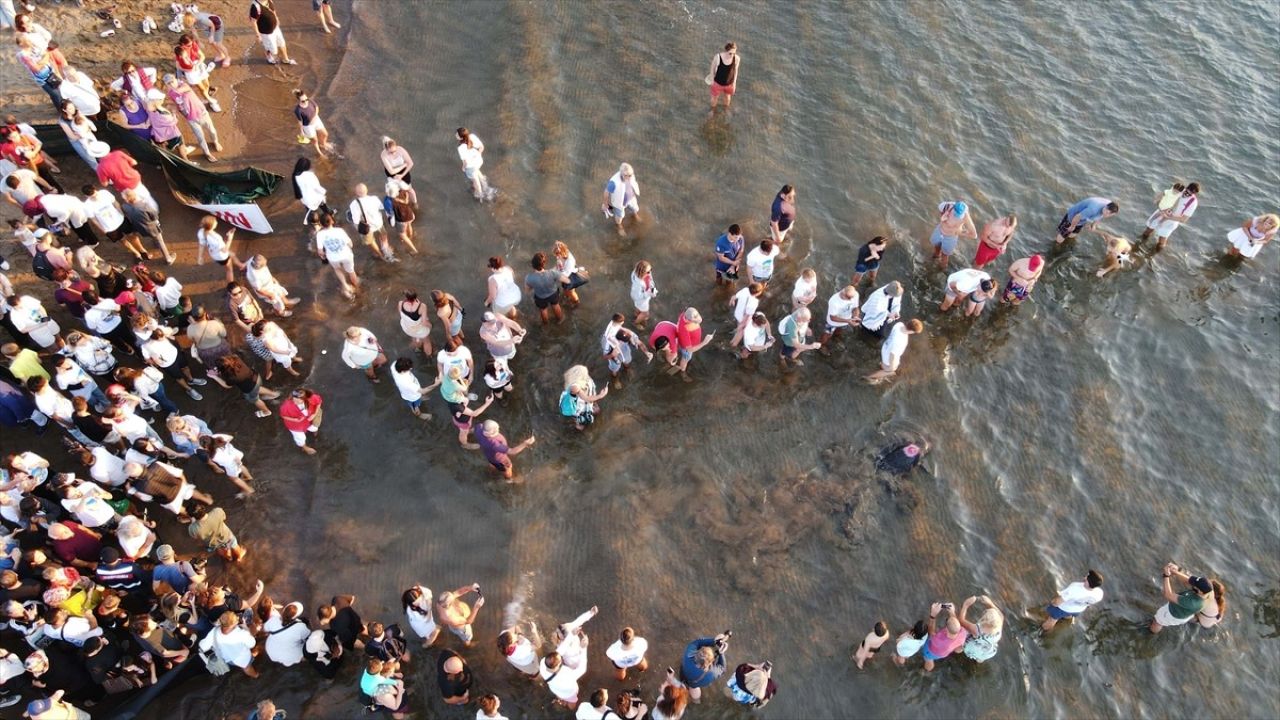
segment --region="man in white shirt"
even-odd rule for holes
[[[153,292],[158,308],[167,313],[171,313],[180,305],[183,289],[183,285],[175,278],[164,273],[160,269],[152,272],[152,277],[156,284]]]
[[[432,415],[421,411],[422,400],[434,389],[440,385],[442,376],[437,377],[436,381],[428,387],[423,388],[413,371],[413,364],[411,358],[401,357],[396,360],[392,367],[392,378],[401,397],[408,405],[415,416],[424,420],[432,420]]]
[[[1195,181],[1187,184],[1181,195],[1169,210],[1156,210],[1149,218],[1141,238],[1146,241],[1153,233],[1157,236],[1158,244],[1157,250],[1163,249],[1166,245],[1169,237],[1178,227],[1190,219],[1198,207],[1198,194],[1201,188]]]
[[[1073,582],[1059,592],[1046,609],[1048,617],[1042,625],[1042,630],[1047,633],[1053,630],[1059,620],[1075,618],[1090,606],[1103,600],[1103,575],[1092,568],[1082,581]]]
[[[59,193],[42,195],[32,201],[37,204],[40,212],[52,223],[69,225],[83,244],[93,246],[100,242],[89,223],[89,216],[83,202],[72,195]],[[25,206],[24,213],[31,214]]]
[[[731,341],[731,347],[736,347],[741,341],[747,325],[758,308],[760,301],[765,289],[765,285],[759,282],[754,282],[739,290],[731,299],[730,303],[736,323],[735,333]]]
[[[128,325],[122,322],[121,314],[122,308],[114,300],[101,298],[92,290],[86,290],[81,294],[86,308],[84,320],[86,325],[91,331],[109,341],[118,349],[130,355],[136,354],[133,345],[135,337]]]
[[[608,691],[600,687],[591,693],[589,702],[580,704],[575,715],[575,720],[604,720],[609,715],[617,715],[608,706]]]
[[[947,277],[944,301],[940,306],[941,311],[946,312],[960,300],[970,301],[971,296],[982,289],[983,281],[990,283],[991,279],[989,274],[983,271],[971,268],[966,268],[953,273]],[[967,306],[965,314],[969,314]]]
[[[120,487],[127,481],[128,475],[125,469],[126,464],[122,459],[103,446],[91,448],[86,458],[84,454],[81,455],[81,462],[88,465],[90,477],[98,484],[113,487]]]
[[[51,348],[60,349],[64,343],[59,334],[61,329],[57,322],[51,319],[40,301],[30,295],[21,295],[9,311],[9,317],[15,329],[27,336],[42,348]]]
[[[847,285],[829,298],[825,329],[819,343],[823,346],[823,352],[829,352],[825,347],[830,339],[836,335],[841,329],[860,321],[859,307],[859,295],[856,288],[852,285]]]
[[[773,275],[775,258],[780,254],[780,249],[774,246],[772,240],[766,239],[760,242],[759,246],[748,253],[746,260],[751,280],[766,286]]]
[[[394,257],[384,225],[382,204],[378,199],[368,194],[367,186],[361,182],[354,187],[355,198],[350,203],[347,214],[348,220],[357,228],[357,234],[366,245],[386,258]]]
[[[559,652],[552,652],[542,659],[539,669],[539,675],[547,682],[547,686],[557,698],[557,702],[572,709],[578,704],[578,680],[587,671],[587,662],[581,662],[578,667],[574,667],[564,662]]]
[[[621,631],[619,639],[606,649],[606,656],[611,662],[615,669],[615,678],[620,681],[625,681],[629,669],[634,668],[639,672],[644,672],[648,667],[646,655],[648,647],[647,640],[636,635],[634,629],[627,627]]]
[[[0,190],[8,201],[20,208],[29,201],[52,191],[54,189],[33,171],[25,168],[18,168],[5,177],[3,185]]]
[[[907,322],[899,322],[894,324],[887,338],[882,345],[881,352],[882,361],[881,369],[867,376],[866,381],[874,384],[885,380],[895,375],[908,344],[909,336],[923,331],[923,323],[918,319],[913,319]]]
[[[319,256],[330,264],[341,285],[343,296],[348,299],[354,299],[354,291],[360,287],[360,281],[354,269],[354,258],[351,239],[344,229],[335,227],[331,214],[323,213],[320,217],[320,228],[316,233],[315,239]]]
[[[868,296],[861,309],[862,315],[861,325],[865,332],[882,339],[894,322],[899,319],[902,304],[903,288],[900,282],[894,281],[879,288]]]

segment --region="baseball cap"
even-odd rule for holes
[[[1029,260],[1029,268],[1033,271],[1037,270],[1041,265],[1043,261],[1042,256],[1038,254],[1034,254]]]
[[[1208,593],[1212,591],[1212,586],[1209,580],[1202,576],[1191,576],[1188,581],[1190,585],[1200,593]]]
[[[34,717],[52,710],[54,706],[52,699],[48,698],[41,698],[43,699],[34,700],[29,703],[26,709],[26,715]]]
[[[157,559],[163,562],[168,562],[173,560],[175,556],[174,550],[170,545],[164,544],[157,547],[155,553]]]
[[[967,211],[967,204],[962,201],[956,201],[953,205],[953,212],[955,216],[960,217],[965,215]]]

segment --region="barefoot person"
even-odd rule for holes
[[[332,215],[324,212],[320,217],[320,229],[316,232],[315,240],[319,257],[330,265],[339,282],[343,297],[353,300],[355,290],[360,289],[360,280],[354,269],[354,258],[352,240],[345,230],[335,226]]]
[[[800,367],[805,363],[799,358],[804,352],[821,348],[821,342],[807,342],[811,337],[810,325],[811,319],[811,311],[806,307],[799,307],[778,322],[778,336],[781,340],[780,347],[782,362],[784,366],[790,363]]]
[[[634,668],[638,674],[645,671],[649,668],[646,656],[648,648],[648,643],[646,639],[637,635],[632,627],[625,627],[621,632],[618,640],[608,647],[605,652],[606,656],[614,666],[614,677],[619,681],[626,681],[629,670]]]
[[[877,621],[872,629],[859,644],[853,656],[856,665],[859,670],[864,669],[865,663],[874,658],[878,651],[890,637],[889,629],[883,621]]]
[[[353,369],[363,370],[365,375],[370,382],[375,383],[381,382],[377,376],[378,369],[388,361],[375,335],[367,329],[359,326],[349,326],[344,334],[344,342],[341,354],[342,361]]]
[[[659,293],[652,275],[652,267],[647,260],[639,260],[631,273],[631,285],[630,294],[633,304],[636,309],[635,325],[640,328],[644,328],[650,315],[651,300]]]
[[[968,635],[958,619],[953,603],[935,603],[931,606],[928,624],[929,636],[928,640],[922,649],[925,672],[932,672],[936,662],[947,657],[963,646]],[[937,628],[937,618],[943,611],[948,615],[946,625],[941,628]]]
[[[474,637],[472,626],[486,599],[481,595],[479,583],[470,585],[461,587],[451,592],[446,591],[437,598],[436,611],[440,624],[464,642],[464,647],[471,647]],[[461,599],[470,593],[476,593],[477,599],[472,607]]]
[[[932,233],[930,241],[934,248],[933,256],[943,268],[947,267],[950,255],[954,253],[961,238],[977,238],[976,227],[964,201],[942,202],[938,207],[939,220]]]
[[[653,356],[637,333],[625,328],[625,316],[616,312],[606,326],[601,338],[602,352],[612,377],[612,386],[616,389],[622,388],[621,372],[630,367],[633,355],[632,348],[636,348],[646,356],[647,361],[652,362]]]
[[[1040,626],[1045,633],[1051,632],[1059,621],[1065,619],[1074,619],[1090,606],[1099,603],[1103,598],[1103,591],[1102,587],[1104,579],[1100,572],[1090,569],[1083,579],[1071,583],[1061,590],[1046,607],[1048,617]]]
[[[249,18],[255,22],[256,30],[265,52],[268,63],[273,64],[280,62],[290,65],[296,65],[296,61],[289,57],[285,40],[279,25],[279,19],[273,3],[269,0],[252,0],[249,12]]]
[[[770,221],[770,238],[774,244],[781,246],[785,240],[786,236],[794,224],[796,213],[795,203],[796,199],[796,190],[791,184],[784,184],[771,204]]]
[[[1119,204],[1106,198],[1093,196],[1084,199],[1069,207],[1058,226],[1055,243],[1060,244],[1075,237],[1078,233],[1085,229],[1092,229],[1098,221],[1115,215],[1119,210]]]
[[[602,211],[606,216],[612,218],[619,235],[626,235],[622,224],[629,210],[633,216],[638,218],[639,212],[638,198],[640,193],[632,166],[624,162],[606,184],[603,193]]]
[[[939,307],[942,312],[946,312],[958,302],[966,303],[966,314],[968,314],[968,308],[967,304],[973,294],[981,290],[982,283],[990,281],[990,275],[984,271],[968,268],[954,272],[948,276],[945,289],[944,300]]]
[[[482,423],[481,432],[476,434],[476,443],[492,466],[500,472],[505,479],[509,480],[513,479],[513,466],[511,458],[534,444],[537,439],[532,435],[516,446],[509,446],[507,440],[501,433],[499,425],[495,420],[487,420]]]
[[[852,284],[846,286],[829,298],[828,302],[825,329],[818,344],[824,346],[844,328],[860,322],[859,297],[857,289]],[[824,354],[829,351],[823,350]]]
[[[456,132],[458,146],[457,150],[464,174],[471,185],[473,197],[479,201],[492,200],[496,193],[481,170],[484,161],[483,156],[485,146],[479,137],[464,127],[459,127]]]
[[[715,258],[714,262],[715,276],[717,285],[724,284],[733,286],[739,278],[739,272],[745,240],[739,225],[735,223],[729,226],[725,232],[717,238],[714,251]]]
[[[1267,214],[1258,216],[1245,221],[1241,227],[1235,229],[1228,234],[1227,238],[1231,246],[1228,250],[1228,255],[1247,258],[1253,258],[1269,243],[1274,240],[1280,228],[1280,215],[1274,214]]]
[[[710,69],[708,76],[710,88],[710,99],[712,112],[716,109],[720,98],[723,97],[725,111],[729,110],[733,96],[736,91],[736,86],[741,59],[737,52],[736,44],[732,42],[727,42],[722,51],[718,52],[711,60]]]
[[[312,0],[312,6],[321,22],[322,30],[326,33],[332,33],[331,28],[337,29],[343,27],[334,18],[331,4],[331,0]]]
[[[865,274],[870,282],[874,286],[883,254],[887,247],[888,239],[882,236],[877,236],[859,248],[855,264],[855,272],[850,282],[855,287],[859,285]]]
[[[1133,245],[1127,238],[1109,233],[1095,227],[1094,232],[1104,239],[1106,246],[1106,257],[1102,268],[1097,271],[1096,276],[1100,278],[1111,272],[1119,269],[1126,263],[1130,261],[1130,255]]]
[[[867,296],[861,308],[861,328],[868,334],[878,338],[883,338],[900,316],[903,297],[903,287],[900,282],[894,281],[879,288]]]
[[[1021,258],[1012,263],[1009,269],[1009,277],[1004,288],[1001,302],[1010,302],[1014,305],[1020,305],[1028,297],[1044,270],[1043,258],[1038,254],[1026,258]]]
[[[584,365],[575,365],[564,373],[565,387],[560,397],[559,404],[561,415],[572,419],[576,430],[582,431],[589,425],[593,424],[596,416],[600,411],[599,401],[609,393],[609,388],[605,387],[598,392]]]
[[[981,233],[973,264],[977,268],[982,268],[1006,252],[1008,245],[1015,233],[1018,223],[1016,215],[1012,213],[987,223]]]
[[[1213,586],[1207,578],[1188,574],[1173,563],[1167,563],[1163,571],[1163,595],[1167,603],[1158,609],[1149,627],[1150,633],[1159,634],[1164,628],[1183,625],[1193,620],[1204,607],[1213,594]],[[1172,588],[1172,582],[1174,578],[1187,585],[1186,589],[1176,592]]]
[[[1199,183],[1191,182],[1172,198],[1172,202],[1166,207],[1169,190],[1157,198],[1157,208],[1147,220],[1146,227],[1141,236],[1141,240],[1146,240],[1154,233],[1157,238],[1157,250],[1163,249],[1173,231],[1190,219],[1198,207]]]
[[[969,636],[963,647],[964,655],[975,662],[982,663],[993,658],[997,654],[999,641],[1002,636],[1004,620],[1003,614],[989,596],[970,596],[963,604],[958,618]],[[976,624],[967,619],[969,610],[979,600],[987,607]]]
[[[306,388],[300,388],[293,391],[289,399],[282,404],[279,413],[285,427],[290,433],[297,447],[308,455],[314,455],[317,451],[308,444],[308,433],[316,433],[320,428],[323,412],[323,400],[320,395]]]
[[[882,381],[895,376],[902,357],[908,345],[909,336],[923,331],[923,323],[918,319],[913,319],[908,322],[898,322],[893,325],[888,337],[881,346],[881,369],[864,378],[873,383]]]
[[[495,314],[502,315],[514,320],[518,315],[518,306],[522,298],[522,292],[514,277],[514,270],[507,265],[501,256],[491,256],[487,263],[490,273],[487,280],[487,291],[485,306],[490,308]]]
[[[557,323],[563,321],[563,311],[560,306],[561,294],[561,281],[559,273],[553,268],[546,268],[547,259],[544,253],[538,251],[531,260],[532,271],[525,276],[525,284],[532,294],[543,325],[549,324],[548,308],[553,312]]]
[[[715,336],[714,332],[703,337],[702,330],[702,316],[694,307],[688,307],[676,324],[677,345],[679,356],[679,371],[687,377],[687,367],[694,354],[708,345]]]

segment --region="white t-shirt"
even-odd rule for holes
[[[379,351],[376,337],[367,329],[359,328],[359,337],[354,341],[345,338],[341,357],[352,369],[360,369],[368,367],[376,360]]]
[[[5,181],[9,176],[18,178],[19,183],[17,188],[11,188],[5,183],[0,183],[0,188],[5,194],[10,196],[21,205],[36,197],[43,195],[44,191],[36,182],[36,172],[20,167],[4,177]]]
[[[211,259],[215,261],[220,262],[228,260],[230,256],[229,247],[221,235],[215,231],[206,231],[202,228],[197,231],[197,238],[200,245],[205,248]]]
[[[349,216],[352,223],[357,225],[360,221],[365,221],[369,224],[370,232],[375,232],[383,228],[382,203],[375,197],[366,195],[352,200],[349,206]]]
[[[908,345],[909,335],[905,323],[901,322],[896,322],[892,328],[887,338],[882,345],[882,361],[886,364],[893,365],[891,358],[895,356],[900,360]]]
[[[244,453],[229,443],[217,449],[211,456],[211,460],[222,468],[227,473],[229,477],[236,477],[240,475],[243,469],[242,464]]]
[[[469,364],[472,359],[472,355],[470,351],[466,346],[461,345],[453,351],[441,350],[437,353],[437,363],[441,366],[441,377],[447,377],[450,370],[454,367],[460,367],[462,371],[464,380],[470,376]]]
[[[120,313],[121,307],[111,299],[103,299],[96,304],[86,310],[85,322],[89,329],[96,333],[103,334],[109,333],[117,327],[121,321]]]
[[[749,252],[747,256],[746,261],[751,277],[767,280],[772,276],[774,268],[774,260],[780,253],[779,248],[775,247],[767,254],[758,247]]]
[[[852,298],[845,298],[842,294],[843,288],[829,299],[826,323],[833,327],[846,327],[849,323],[833,319],[837,317],[852,318],[858,308],[859,298],[856,290]]]
[[[1103,598],[1103,591],[1102,587],[1090,588],[1083,582],[1076,581],[1057,593],[1063,602],[1056,607],[1064,612],[1074,614],[1082,613],[1088,606],[1100,602]]]
[[[889,318],[890,316],[899,312],[901,305],[901,296],[893,297],[887,294],[887,285],[874,291],[867,299],[862,308],[862,326],[870,330],[878,331]]]
[[[90,477],[97,482],[110,486],[117,487],[124,484],[128,478],[125,468],[125,462],[104,447],[100,446],[91,450],[95,461],[89,470]]]
[[[84,204],[81,200],[71,195],[54,193],[42,196],[42,203],[47,217],[56,222],[69,222],[73,227],[78,227],[87,221],[88,217]]]
[[[148,435],[147,430],[149,426],[145,419],[135,414],[129,413],[111,422],[113,426],[121,436],[122,436],[130,443]]]
[[[793,302],[798,302],[807,299],[815,298],[817,289],[817,280],[816,276],[812,281],[806,279],[803,275],[796,280],[792,295]]]
[[[160,308],[165,309],[175,308],[179,303],[181,298],[183,287],[181,283],[174,277],[168,277],[163,285],[157,285],[154,289],[153,293]]]
[[[979,289],[980,285],[983,280],[989,280],[990,276],[988,273],[972,268],[963,269],[951,274],[947,279],[947,287],[949,288],[954,284],[959,294],[966,295]]]
[[[478,720],[509,720],[507,717],[500,714],[494,715],[486,715],[483,709],[478,709],[475,718]]]
[[[759,298],[752,295],[749,287],[744,287],[737,292],[733,299],[733,309],[735,320],[740,323],[749,318],[754,314],[759,305]]]
[[[606,656],[616,666],[624,669],[636,666],[643,660],[647,651],[647,640],[641,637],[634,637],[629,648],[624,648],[621,640],[616,641],[606,649]]]
[[[393,366],[391,373],[393,379],[402,399],[409,402],[418,401],[422,399],[421,390],[421,384],[411,369],[403,373],[398,371]]]
[[[743,343],[746,348],[753,351],[763,349],[768,338],[768,325],[757,325],[753,322],[749,322],[743,332]]]
[[[484,146],[479,137],[472,133],[470,137],[474,147],[470,147],[465,143],[458,144],[458,154],[466,169],[479,169],[483,164],[483,158],[482,154]]]
[[[71,423],[74,413],[74,408],[71,401],[46,384],[44,391],[34,394],[35,403],[39,411],[61,422]]]
[[[236,627],[229,633],[223,633],[220,628],[213,628],[200,643],[201,650],[216,652],[217,656],[229,664],[243,668],[248,666],[252,661],[252,650],[256,644],[254,636],[242,627]]]
[[[517,640],[515,648],[510,655],[507,655],[508,662],[519,667],[526,667],[539,661],[535,646],[525,637],[522,636]]]
[[[141,352],[144,359],[149,362],[153,361],[162,367],[169,368],[177,359],[178,349],[172,342],[166,339],[146,341],[141,347]]]
[[[318,248],[322,250],[330,263],[353,260],[352,243],[351,238],[344,229],[336,227],[320,229],[316,234],[316,243]]]
[[[287,667],[300,663],[304,659],[303,649],[311,632],[307,625],[299,620],[285,629],[282,620],[278,613],[273,612],[272,616],[263,624],[263,630],[268,633],[265,642],[265,650],[270,660]]]
[[[566,701],[576,698],[578,694],[578,679],[586,672],[587,663],[581,663],[580,667],[576,668],[570,666],[566,663],[562,663],[559,669],[553,673],[547,668],[545,658],[539,665],[540,676],[547,681],[547,685],[556,697]]]
[[[92,483],[83,483],[78,490],[82,497],[62,499],[61,504],[67,511],[75,514],[78,522],[85,527],[97,528],[111,521],[116,515],[115,510],[105,502],[98,493],[103,491]]]
[[[605,717],[605,712],[609,709],[606,704],[605,710],[599,710],[594,707],[587,701],[583,701],[578,706],[575,715],[575,720],[603,720]],[[617,713],[609,713],[613,716]]]
[[[84,201],[85,209],[97,222],[105,232],[117,230],[123,223],[125,218],[115,204],[115,198],[107,189],[99,189]]]

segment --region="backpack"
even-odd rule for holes
[[[32,268],[35,275],[47,281],[52,281],[55,268],[46,255],[48,251],[43,252],[37,252],[32,258]]]

